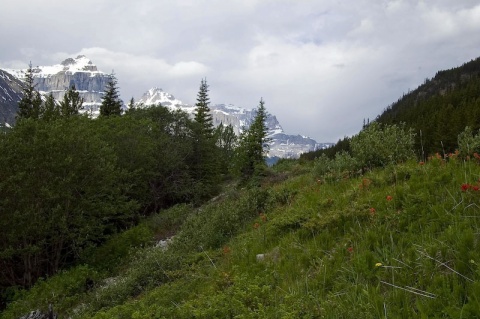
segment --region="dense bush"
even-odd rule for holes
[[[351,141],[351,148],[353,156],[356,158],[360,166],[369,168],[376,167],[383,167],[390,164],[400,163],[414,157],[413,144],[414,146],[414,132],[410,129],[406,129],[405,124],[397,125],[383,125],[373,122],[362,130],[359,134],[353,137]]]
[[[467,126],[463,132],[458,135],[458,150],[460,155],[464,158],[468,156],[474,156],[474,153],[480,152],[480,133],[474,134],[471,128]]]
[[[117,158],[112,148],[98,137],[94,130],[90,120],[82,117],[77,117],[49,122],[26,120],[20,122],[11,133],[0,137],[0,259],[1,269],[0,286],[11,285],[30,286],[38,277],[54,273],[71,260],[77,258],[83,249],[89,245],[103,241],[104,237],[125,226],[125,219],[133,213],[137,207],[136,203],[124,196],[126,187],[123,182],[121,172],[117,170]]]

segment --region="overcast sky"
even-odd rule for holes
[[[121,95],[127,101],[133,96],[136,100],[151,87],[160,87],[187,103],[194,103],[201,79],[207,77],[212,103],[228,103],[247,108],[255,108],[262,96],[268,111],[277,116],[286,133],[307,135],[321,142],[334,142],[346,135],[353,135],[359,131],[365,118],[373,119],[405,92],[416,87],[439,70],[453,68],[480,56],[480,0],[431,0],[425,1],[403,0],[392,1],[382,0],[182,0],[89,0],[75,1],[53,0],[2,0],[0,10],[0,68],[25,68],[30,60],[34,66],[58,64],[66,58],[84,54],[102,71],[109,73],[114,70],[118,78]]]

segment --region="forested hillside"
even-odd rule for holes
[[[376,118],[375,122],[386,124],[397,124],[404,123],[416,133],[415,141],[415,151],[418,157],[424,159],[428,156],[436,153],[445,154],[454,152],[457,144],[457,135],[468,126],[474,131],[480,130],[480,57],[461,66],[448,70],[440,71],[431,79],[426,79],[424,83],[414,90],[405,94],[389,106]],[[330,149],[302,154],[301,159],[313,159],[324,153],[332,157],[339,151],[344,150],[349,151],[348,144],[349,138],[345,138]]]
[[[423,145],[424,156],[438,152],[442,154],[454,152],[457,144],[457,135],[468,126],[475,132],[480,128],[480,57],[459,67],[448,70],[438,72],[433,79],[427,80],[415,90],[405,95],[389,107],[375,120],[380,123],[391,124],[403,122],[413,129],[417,135],[416,142],[416,149],[419,155]]]
[[[36,309],[46,313],[50,304],[60,318],[146,318],[460,318],[477,318],[480,305],[480,280],[479,213],[480,135],[460,134],[459,152],[448,157],[434,156],[426,162],[415,160],[412,131],[399,126],[383,126],[373,123],[351,140],[352,155],[340,152],[333,160],[323,156],[314,162],[301,163],[295,160],[282,160],[272,168],[266,168],[248,184],[226,183],[220,195],[198,207],[182,204],[163,210],[144,219],[136,226],[112,236],[101,245],[89,248],[81,262],[45,280],[40,280],[28,291],[10,290],[10,303],[0,319],[18,318]],[[369,167],[368,171],[361,173],[361,167]]]

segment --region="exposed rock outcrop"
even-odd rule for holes
[[[0,70],[0,127],[6,124],[13,125],[15,122],[15,118],[18,111],[18,103],[24,94],[22,92],[23,84],[21,81],[11,74],[4,70]]]

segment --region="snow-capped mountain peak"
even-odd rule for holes
[[[80,55],[75,58],[68,58],[63,61],[59,64],[48,66],[32,66],[34,77],[39,78],[45,78],[53,76],[59,74],[74,74],[80,72],[87,73],[91,76],[100,75],[104,75],[105,73],[98,71],[97,66],[89,59],[85,55]],[[24,69],[7,69],[7,73],[8,72],[21,79],[25,78],[26,73],[28,68]]]
[[[144,106],[155,105],[161,104],[162,106],[167,107],[173,109],[182,109],[188,113],[192,113],[195,111],[195,107],[187,104],[177,99],[171,94],[162,90],[161,88],[155,87],[150,89],[145,93],[142,96],[136,103],[138,107]]]

